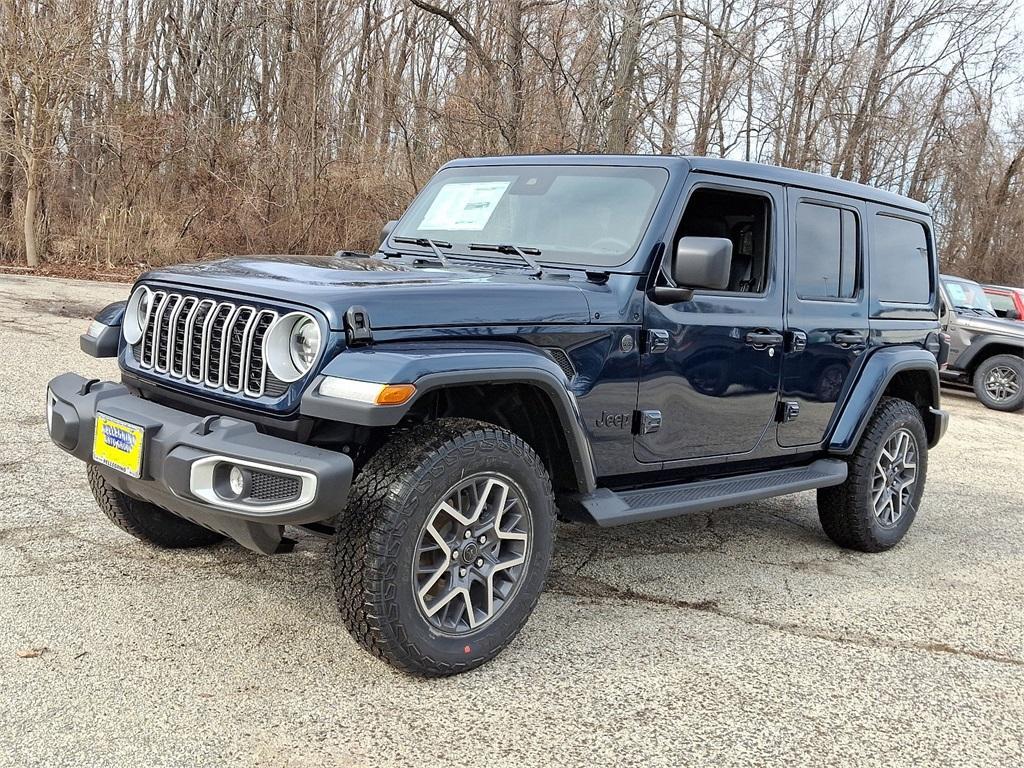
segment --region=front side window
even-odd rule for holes
[[[1008,311],[1015,309],[1014,303],[1012,299],[1009,295],[998,293],[992,293],[986,292],[993,308],[998,315],[1004,317]]]
[[[798,297],[802,299],[847,299],[855,296],[857,288],[857,267],[859,247],[859,235],[856,214],[851,210],[821,204],[800,202],[796,207],[796,252],[794,281]]]
[[[883,214],[876,214],[874,236],[872,243],[871,282],[873,295],[880,301],[925,304],[930,302],[932,294],[932,281],[930,263],[930,253],[926,229],[922,223]]]
[[[673,243],[673,249],[682,237],[693,236],[726,238],[732,242],[732,257],[729,283],[725,291],[737,293],[761,293],[766,289],[769,263],[769,241],[771,206],[769,199],[761,195],[708,187],[702,187],[694,190],[688,201]]]
[[[634,255],[646,231],[669,177],[663,168],[642,167],[578,166],[492,166],[451,168],[440,171],[421,192],[394,230],[393,237],[427,238],[452,244],[447,255],[471,255],[475,258],[521,263],[495,253],[474,251],[471,244],[506,245],[538,251],[537,261],[610,267],[623,265]]]

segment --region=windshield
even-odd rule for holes
[[[956,278],[944,278],[943,282],[951,303],[956,309],[969,310],[995,316],[995,313],[988,297],[980,285],[972,281]]]
[[[538,262],[611,267],[623,265],[635,254],[668,179],[665,169],[650,167],[556,166],[453,167],[439,172],[419,194],[392,234],[396,238],[425,238],[452,244],[446,256],[470,256],[479,260],[496,260],[521,265],[522,259],[491,250],[470,249],[471,245],[513,246],[529,251]]]

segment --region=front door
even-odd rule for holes
[[[860,201],[791,188],[787,191],[790,241],[787,285],[786,346],[780,409],[781,419],[777,431],[779,445],[789,447],[817,444],[823,439],[845,390],[851,385],[866,350],[868,339],[867,303],[863,253],[865,210]]]
[[[635,458],[644,463],[747,453],[757,447],[774,420],[781,369],[783,304],[780,260],[782,233],[780,221],[785,201],[782,188],[753,182],[725,183],[717,177],[691,173],[675,227],[664,241],[670,254],[681,236],[726,237],[733,241],[733,262],[727,291],[696,290],[691,301],[665,305],[647,301],[645,312],[645,337],[638,396],[638,434],[635,443]],[[667,281],[664,269],[659,279]]]

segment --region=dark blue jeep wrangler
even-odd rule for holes
[[[570,156],[473,159],[449,163],[432,179],[400,220],[387,225],[377,254],[233,259],[155,270],[141,277],[127,301],[105,307],[81,341],[86,353],[120,360],[121,383],[90,381],[69,372],[49,382],[48,431],[56,444],[85,462],[96,501],[116,525],[143,540],[164,548],[207,545],[227,537],[264,554],[285,549],[284,526],[298,526],[329,538],[339,609],[350,632],[368,650],[407,671],[436,676],[467,670],[495,656],[516,635],[538,600],[554,546],[556,515],[610,527],[815,489],[823,530],[838,545],[872,553],[899,543],[919,511],[929,452],[945,431],[947,417],[939,408],[938,369],[946,348],[938,324],[937,263],[929,210],[919,202],[860,185],[774,167],[703,158]]]

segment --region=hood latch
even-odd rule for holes
[[[357,346],[371,344],[373,340],[372,331],[368,312],[363,306],[350,306],[344,314],[344,323],[348,346]]]

